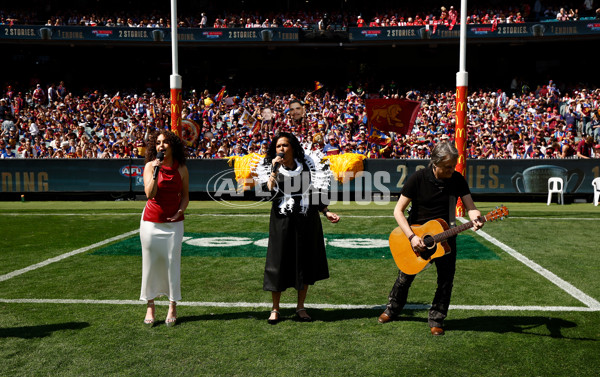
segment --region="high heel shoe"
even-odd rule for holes
[[[281,321],[280,314],[278,310],[273,310],[269,313],[274,313],[276,314],[276,318],[274,319],[270,319],[270,317],[267,321],[269,324],[274,325],[280,322]]]
[[[152,308],[152,318],[148,318],[147,316],[144,320],[144,324],[150,326],[148,327],[152,327],[153,326],[155,322],[154,313],[154,307],[155,309],[154,303],[148,303],[147,305],[147,309]],[[149,314],[147,312],[146,316]]]
[[[165,323],[167,327],[171,327],[176,325],[177,319],[176,315],[172,317],[167,316],[166,320],[165,318]],[[169,304],[174,308],[175,308],[176,304],[174,303]],[[174,309],[173,311],[175,311]]]

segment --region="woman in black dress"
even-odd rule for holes
[[[293,286],[299,293],[296,310],[297,319],[301,321],[312,321],[311,317],[305,312],[304,303],[309,285],[329,277],[322,226],[319,215],[320,211],[331,223],[339,222],[339,216],[328,210],[323,193],[329,186],[331,175],[326,165],[321,164],[320,158],[313,158],[305,154],[297,138],[292,134],[281,132],[273,138],[264,161],[257,168],[258,182],[273,195],[269,232],[269,237],[263,289],[272,292],[273,307],[268,322],[275,325],[280,319],[279,307],[281,292]]]

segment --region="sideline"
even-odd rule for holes
[[[450,309],[455,310],[498,311],[530,311],[553,312],[591,312],[600,311],[600,308],[568,306],[525,306],[481,305],[450,305]],[[0,298],[0,303],[43,304],[64,304],[109,305],[146,305],[145,301],[137,300],[102,300],[80,299],[4,299]],[[239,308],[271,308],[273,303],[225,302],[209,302],[181,301],[176,304],[179,306],[202,307]],[[385,309],[386,305],[371,305],[319,304],[306,304],[305,306],[310,309],[332,309],[355,310],[381,310]],[[404,309],[415,310],[428,310],[431,305],[415,304],[407,304]],[[280,307],[293,309],[296,307],[296,303],[282,303]],[[169,306],[169,302],[156,300],[155,305]]]
[[[559,277],[555,274],[536,263],[510,247],[481,230],[479,230],[473,233],[480,236],[501,249],[545,278],[594,311],[600,310],[600,302],[586,294],[568,282]],[[457,219],[464,223],[469,221],[465,218],[462,217]]]
[[[46,260],[36,264],[31,265],[22,269],[16,270],[4,275],[0,275],[0,282],[5,281],[14,277],[25,273],[48,265],[62,260],[75,255],[86,252],[97,247],[128,237],[137,233],[139,233],[139,229],[125,233],[96,243],[52,258]]]
[[[2,216],[82,216],[86,215],[93,216],[140,216],[140,212],[128,213],[59,213],[35,213],[3,213]],[[269,217],[270,213],[258,214],[244,214],[204,213],[186,213],[185,217],[265,217]],[[559,217],[520,217],[510,216],[510,219],[531,220],[553,220],[562,221],[566,220],[587,221],[600,221],[600,217],[596,218]],[[343,215],[344,218],[394,218],[394,215]]]
[[[543,310],[560,311],[564,309],[580,311],[600,311],[600,302],[584,293],[571,284],[526,257],[510,247],[494,238],[481,230],[475,233],[498,247],[519,261],[538,273],[588,307],[586,308],[572,307],[536,306],[522,306],[518,307],[508,306],[450,306],[457,309],[464,308],[481,308],[479,310],[488,310],[482,308],[498,308],[490,310],[539,310],[526,308],[553,308]],[[0,276],[0,282],[7,280],[33,270],[46,266],[50,264],[104,245],[130,236],[139,233],[139,229],[131,231],[76,250],[54,257],[33,265]],[[256,214],[252,215],[202,214],[196,216],[249,216],[256,217],[262,215]],[[373,306],[359,306],[350,307],[356,309],[364,309],[373,308]],[[349,217],[370,218],[375,216],[346,216]],[[218,306],[219,303],[205,303],[209,304],[204,306]],[[240,303],[250,305],[267,305],[262,303],[258,304],[246,303]],[[460,217],[459,221],[466,223],[467,219]],[[101,303],[105,301],[89,300],[93,303]],[[331,308],[341,308],[345,306],[335,305]],[[221,303],[232,307],[233,303]],[[416,310],[422,306],[411,307]],[[61,300],[52,300],[52,302],[58,302]],[[79,304],[81,300],[74,302]],[[268,213],[263,216],[270,216]],[[128,300],[124,303],[131,303]],[[430,306],[423,306],[424,309]],[[3,298],[0,302],[5,302]],[[408,304],[406,308],[411,308]],[[391,217],[389,216],[379,216],[382,217]],[[109,304],[113,301],[107,301]],[[322,308],[328,308],[326,305]],[[196,306],[203,306],[199,304]]]

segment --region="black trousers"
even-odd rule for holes
[[[447,315],[450,303],[456,266],[456,238],[448,240],[451,247],[451,252],[441,257],[434,259],[434,263],[437,271],[437,287],[431,307],[429,311],[428,322],[430,327],[443,327],[443,322]],[[385,312],[391,317],[397,316],[401,311],[407,302],[408,292],[411,285],[417,275],[408,275],[399,270],[399,274],[388,297],[388,303]]]

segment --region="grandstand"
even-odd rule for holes
[[[183,22],[178,52],[188,118],[199,123],[198,137],[187,150],[192,158],[219,158],[260,150],[247,123],[235,128],[243,109],[264,122],[259,111],[266,106],[274,113],[274,122],[263,126],[257,141],[269,142],[270,133],[286,125],[286,103],[293,95],[308,100],[308,125],[297,133],[315,148],[322,148],[330,135],[336,136],[341,152],[365,153],[369,158],[426,159],[430,148],[445,135],[452,138],[455,77],[458,67],[458,37],[451,24],[433,24],[426,34],[421,26],[357,28],[350,20],[359,15],[367,19],[384,15],[429,15],[440,19],[443,7],[458,7],[459,3],[426,1],[417,4],[380,1],[366,11],[359,1],[325,1],[314,7],[308,2],[245,2],[234,2],[226,11],[210,1],[179,5],[179,20]],[[71,105],[58,100],[52,106],[26,107],[16,118],[16,133],[11,136],[8,124],[2,138],[22,157],[138,158],[143,156],[143,140],[150,128],[169,125],[168,78],[172,70],[168,30],[162,24],[149,27],[106,26],[108,19],[126,18],[167,23],[169,10],[164,3],[128,1],[126,10],[119,8],[120,2],[104,1],[100,10],[95,2],[63,2],[59,3],[27,2],[36,12],[2,8],[3,30],[0,40],[10,75],[2,76],[3,96],[21,94],[25,104],[35,105],[32,97],[38,83],[46,95],[52,85],[55,91],[61,81],[70,95]],[[544,2],[546,12],[533,15],[533,4],[490,1],[471,8],[472,15],[492,14],[504,20],[503,24],[469,27],[466,68],[469,73],[469,159],[565,158],[577,156],[573,151],[588,134],[598,141],[598,104],[600,76],[593,59],[586,59],[584,51],[600,37],[600,33],[582,10],[580,20],[556,21],[553,13],[559,2]],[[364,98],[383,97],[418,98],[423,106],[413,131],[407,135],[392,135],[389,146],[378,145],[360,132],[364,119]],[[210,19],[251,13],[259,21],[292,13],[304,16],[302,29],[270,27],[259,30],[200,28],[196,21],[205,13]],[[317,31],[319,18],[326,14],[345,20],[333,30]],[[224,86],[227,100],[211,109],[207,106]],[[522,11],[525,24],[507,23],[505,15]],[[81,24],[82,18],[96,20],[95,26]],[[30,124],[39,128],[39,145]],[[60,142],[48,148],[58,132]],[[533,27],[544,23],[543,34]],[[47,20],[64,20],[59,26]],[[323,87],[315,92],[315,80]],[[119,109],[112,104],[117,96]],[[591,149],[595,158],[599,149]]]
[[[322,40],[311,34],[303,41],[300,33],[301,42],[248,44],[243,42],[219,43],[189,42],[183,39],[180,44],[181,72],[188,88],[217,90],[224,84],[238,92],[265,88],[271,91],[290,88],[307,89],[306,81],[321,80],[331,89],[344,90],[349,80],[371,85],[377,91],[381,84],[393,80],[406,89],[452,88],[457,67],[457,38],[449,41],[417,41],[402,37],[386,41],[370,38],[362,42],[355,39],[348,44],[348,36]],[[140,41],[124,46],[122,41],[113,41],[99,44],[87,39],[65,42],[51,40],[46,43],[35,42],[35,50],[21,44],[33,40],[0,40],[10,59],[11,81],[25,88],[35,79],[47,85],[51,81],[66,80],[69,88],[82,90],[137,90],[150,86],[157,90],[166,89],[170,66],[168,43],[144,43]],[[518,38],[478,38],[469,42],[468,69],[473,87],[488,89],[507,88],[516,74],[531,83],[542,83],[550,79],[570,87],[580,83],[594,86],[598,81],[590,59],[574,59],[567,53],[559,52],[584,49],[596,35],[568,36],[561,38],[532,39],[525,36]],[[178,7],[179,18],[186,26],[196,30],[202,13],[207,14],[210,26],[215,18],[226,18],[229,14],[242,15],[251,14],[262,24],[265,19],[285,18],[293,13],[302,14],[304,25],[314,29],[323,15],[341,14],[346,29],[356,26],[353,20],[360,14],[366,21],[378,16],[413,18],[441,17],[441,7],[460,6],[458,1],[443,3],[428,0],[416,3],[406,2],[378,1],[366,8],[360,1],[320,1],[316,4],[292,0],[284,2],[276,1],[232,1],[226,11],[211,1],[183,2]],[[126,9],[122,9],[122,1],[101,1],[101,8],[96,1],[69,1],[54,3],[36,0],[29,0],[19,4],[23,9],[1,9],[3,20],[16,19],[15,24],[46,25],[49,19],[63,18],[63,25],[86,25],[81,20],[97,19],[96,26],[104,26],[110,18],[115,24],[118,17],[156,25],[162,17],[163,25],[170,19],[168,2],[128,0]],[[487,1],[483,4],[473,2],[472,16],[479,14],[502,16],[522,10],[528,23],[544,17],[553,19],[552,14],[540,16],[520,8],[533,8],[534,3]],[[89,85],[82,65],[93,71],[99,82]],[[558,1],[544,1],[544,10],[554,10],[565,5]],[[63,67],[69,77],[56,78],[55,71]],[[302,74],[288,75],[289,66],[301,68]],[[108,68],[126,62],[128,66],[118,69]],[[582,5],[570,4],[575,10]]]

